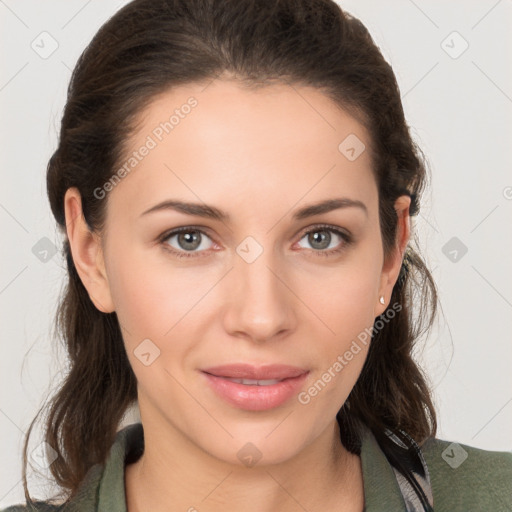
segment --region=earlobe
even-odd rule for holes
[[[393,253],[389,255],[388,259],[384,261],[378,293],[378,297],[384,296],[384,307],[377,307],[381,314],[386,310],[387,304],[399,275],[404,255],[410,236],[410,220],[409,209],[411,200],[410,196],[404,195],[396,199],[394,207],[397,214],[397,222],[396,241]],[[378,301],[382,304],[381,300]]]
[[[109,313],[115,310],[111,295],[104,262],[100,236],[90,230],[84,218],[80,193],[75,186],[67,190],[64,199],[64,203],[66,222],[66,230],[74,263],[81,280],[88,293],[91,300],[98,310],[105,313]]]

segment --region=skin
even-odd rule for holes
[[[245,411],[228,404],[208,387],[198,369],[219,364],[238,362],[291,364],[311,370],[302,390],[307,390],[350,346],[353,340],[387,308],[410,234],[409,196],[399,197],[395,204],[398,220],[396,251],[385,261],[379,225],[378,192],[368,150],[350,162],[337,147],[352,132],[369,148],[371,140],[363,126],[314,88],[277,84],[252,92],[227,79],[218,79],[208,85],[194,84],[173,89],[157,97],[142,114],[141,121],[129,143],[130,152],[140,147],[156,126],[193,95],[199,103],[108,195],[105,233],[91,233],[84,222],[78,190],[69,188],[65,197],[67,231],[75,265],[93,303],[102,312],[116,312],[121,325],[127,353],[138,382],[138,401],[145,434],[145,454],[125,470],[128,511],[148,510],[253,511],[341,510],[362,511],[364,503],[362,471],[359,457],[348,452],[340,442],[336,416],[359,376],[368,350],[367,345],[305,406],[295,398],[268,411]],[[141,216],[144,211],[169,198],[214,205],[230,214],[230,222],[187,215],[170,209]],[[368,211],[353,207],[339,209],[297,221],[291,217],[298,208],[337,196],[363,201]],[[187,252],[177,235],[159,243],[158,237],[166,231],[183,226],[202,227],[202,241],[192,258],[178,258],[165,249]],[[320,222],[349,231],[355,240],[349,245],[336,233],[316,228],[331,241],[323,246],[306,234]],[[264,251],[250,264],[235,251],[248,235],[254,238]],[[133,352],[148,337],[161,353],[149,366],[143,365]],[[245,467],[236,454],[249,441],[263,454],[255,467]],[[344,250],[330,256],[319,254],[339,247]]]

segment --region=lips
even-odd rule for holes
[[[275,408],[288,402],[293,396],[299,392],[309,373],[309,370],[295,366],[279,364],[257,366],[245,363],[237,363],[211,367],[201,370],[207,384],[218,396],[234,407],[251,411],[261,411]]]
[[[254,384],[263,385],[269,385],[264,381],[281,381],[285,379],[294,378],[304,374],[309,370],[300,367],[280,364],[276,364],[261,366],[256,366],[245,363],[238,363],[236,364],[222,365],[203,369],[202,371],[211,375],[232,379],[242,379],[248,381],[259,381]]]

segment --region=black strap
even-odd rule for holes
[[[433,498],[428,468],[420,448],[414,440],[405,432],[401,430],[394,433],[389,430],[385,431],[386,436],[377,440],[393,469],[408,512],[433,512]]]
[[[399,488],[403,497],[407,512],[433,512],[433,496],[428,468],[420,448],[414,440],[403,430],[392,431],[386,428],[384,432],[377,430],[372,432],[380,447],[394,471]],[[340,436],[345,447],[353,453],[360,454],[361,446],[361,431],[368,428],[358,420],[347,414],[340,413],[336,416],[340,426]]]

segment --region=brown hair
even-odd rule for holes
[[[65,236],[64,194],[69,187],[77,187],[82,197],[83,214],[90,229],[100,232],[104,226],[106,200],[98,199],[93,192],[111,177],[122,160],[124,145],[136,127],[137,116],[156,96],[175,86],[209,80],[226,73],[250,87],[284,83],[316,87],[363,123],[370,135],[373,170],[379,190],[379,215],[385,258],[394,250],[397,221],[394,202],[402,193],[412,196],[410,215],[419,212],[419,199],[427,178],[425,158],[411,138],[402,107],[399,89],[393,72],[361,21],[344,12],[333,0],[134,0],[107,20],[81,55],[71,77],[62,119],[58,146],[47,166],[47,188],[51,208],[61,231]],[[66,236],[63,249],[67,261],[68,281],[56,314],[56,325],[69,354],[69,369],[58,392],[40,409],[28,429],[23,454],[23,473],[25,496],[30,501],[26,478],[28,437],[41,411],[46,411],[44,439],[58,454],[50,467],[53,477],[70,499],[93,464],[104,462],[126,409],[137,400],[136,380],[125,351],[117,315],[96,310],[75,268]],[[425,377],[411,356],[416,341],[431,328],[437,308],[437,290],[430,272],[410,242],[407,263],[394,287],[390,304],[400,304],[401,310],[373,335],[363,371],[339,414],[348,432],[341,432],[348,439],[358,421],[368,427],[380,439],[386,429],[406,432],[419,443],[436,434],[436,416]]]

